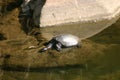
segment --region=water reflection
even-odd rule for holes
[[[88,62],[84,65],[80,66],[82,65],[71,66],[51,68],[43,68],[35,69],[29,68],[30,66],[29,64],[28,68],[24,69],[13,69],[8,68],[4,69],[2,77],[3,80],[119,80],[120,78],[120,63],[119,65],[120,57],[119,59],[120,55],[119,53],[120,51],[120,45],[116,44],[117,45],[110,46],[108,50],[105,50],[105,52],[106,54],[100,57],[98,57],[94,59],[93,60]]]
[[[3,75],[4,80],[9,80],[7,79],[11,80],[9,79],[14,80],[76,80],[83,79],[83,75],[86,75],[82,72],[86,70],[80,69],[73,69],[63,70],[59,69],[61,70],[51,70],[40,72],[31,72],[27,73],[29,72],[24,72],[10,71],[5,71],[4,74],[6,75]]]

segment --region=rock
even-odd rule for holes
[[[37,5],[37,7],[34,7],[34,12],[33,17],[36,25],[40,26],[41,28],[41,33],[45,34],[56,35],[62,33],[70,33],[78,36],[81,38],[87,38],[92,36],[96,34],[106,28],[112,24],[116,22],[116,21],[119,17],[120,13],[120,0],[85,0],[47,0],[41,11],[41,5]],[[40,3],[41,0],[37,0],[37,2],[35,5]],[[46,37],[45,35],[44,37]]]

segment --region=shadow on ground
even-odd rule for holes
[[[40,33],[40,31],[38,30],[40,30],[38,25],[35,25],[34,22],[34,17],[33,19],[34,12],[35,10],[33,9],[37,7],[32,7],[31,9],[31,3],[33,6],[35,2],[36,4],[36,1],[35,0],[31,0],[28,4],[30,6],[30,10],[26,12],[22,12],[22,9],[20,9],[19,16],[19,21],[22,26],[21,27],[21,28],[25,33],[29,35],[29,34],[34,35],[32,34]],[[39,17],[39,25],[40,23],[41,11],[46,1],[47,0],[40,0],[39,2],[41,3],[37,4],[37,6],[40,6],[39,9],[38,13],[39,15],[35,17]],[[36,6],[36,5],[35,4],[35,6]]]

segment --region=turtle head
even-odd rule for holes
[[[44,52],[49,48],[44,47],[46,48],[42,48],[40,51],[40,52]]]
[[[48,45],[40,50],[40,52],[43,52],[51,48],[52,48],[53,44],[54,43],[49,43]]]

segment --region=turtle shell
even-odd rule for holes
[[[58,35],[53,38],[54,39],[62,44],[63,46],[67,47],[76,46],[79,42],[79,38],[76,36],[69,34],[60,34],[62,35]]]

